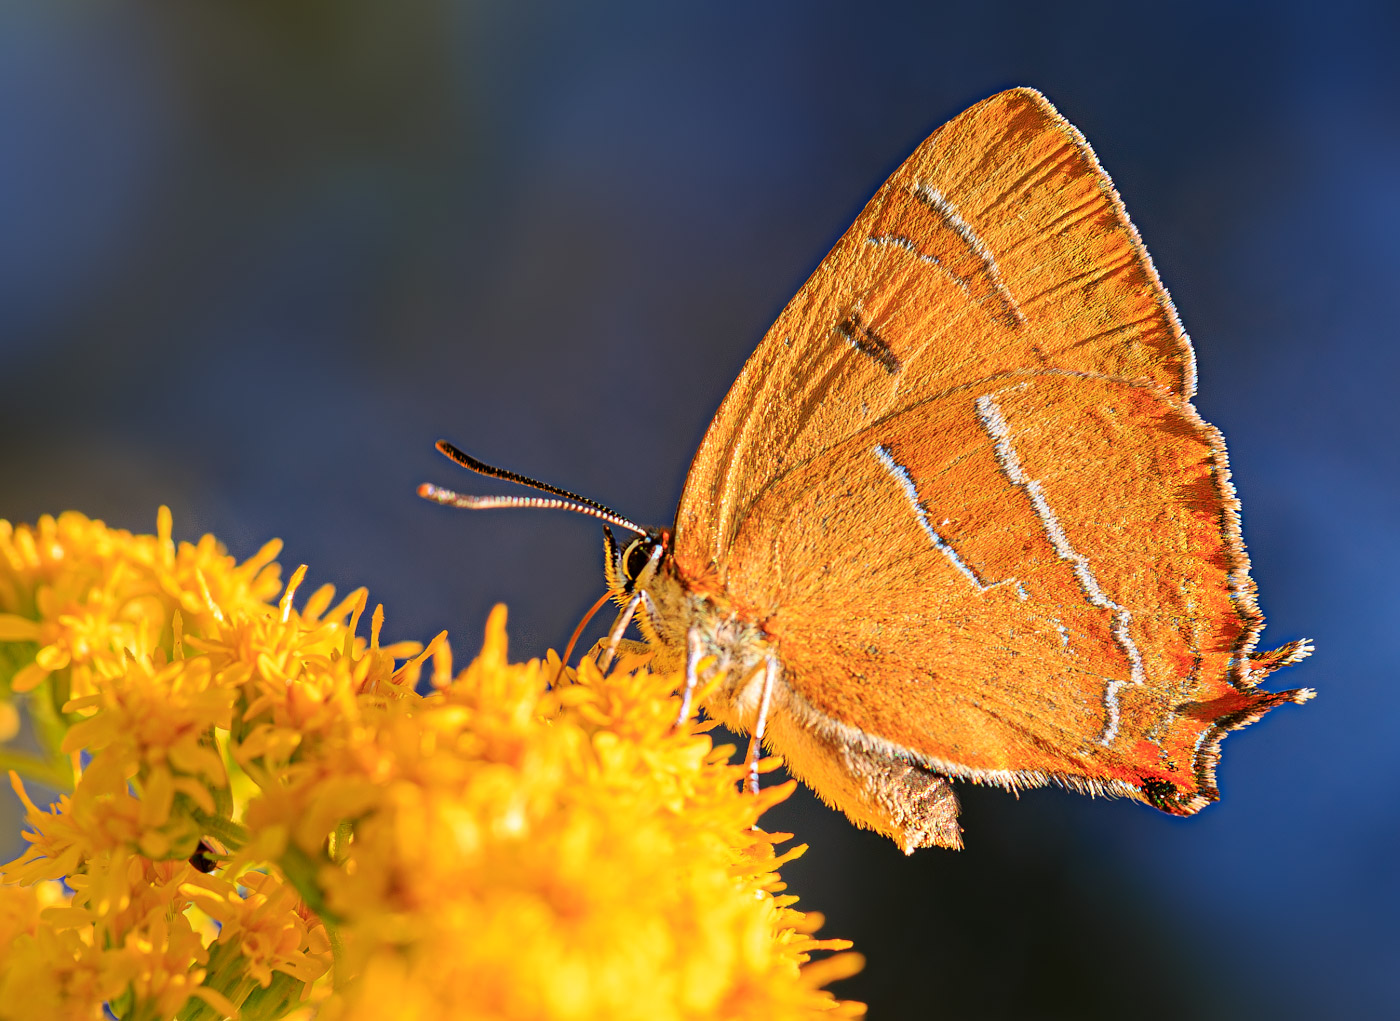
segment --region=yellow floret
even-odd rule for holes
[[[355,634],[369,601],[361,589],[337,603],[329,586],[293,607],[304,567],[282,588],[274,543],[240,566],[211,538],[175,545],[168,511],[161,509],[156,536],[133,536],[72,513],[28,527],[0,524],[0,723],[24,703],[41,755],[0,748],[8,765],[66,793],[46,808],[35,804],[15,771],[11,779],[26,808],[28,851],[0,869],[0,1017],[102,1017],[104,1003],[122,1017],[525,1018],[629,1019],[853,1017],[861,1005],[836,1000],[823,986],[860,968],[857,954],[811,957],[849,944],[812,937],[821,917],[797,910],[776,869],[803,850],[774,851],[788,836],[758,830],[759,816],[792,788],[785,784],[752,797],[740,790],[741,771],[695,719],[676,727],[675,679],[639,669],[601,675],[591,662],[561,675],[557,661],[508,662],[504,607],[492,612],[481,656],[455,674],[444,634],[426,644],[381,645],[382,608],[373,612],[368,640]]]

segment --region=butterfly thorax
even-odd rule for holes
[[[781,672],[781,661],[775,642],[758,623],[748,619],[720,592],[708,592],[682,576],[672,556],[665,556],[652,576],[637,586],[644,595],[639,608],[640,627],[654,653],[654,665],[659,670],[683,670],[692,649],[701,682],[718,679],[704,703],[707,713],[732,728],[751,732],[761,696],[763,668],[771,658]]]

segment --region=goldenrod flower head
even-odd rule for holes
[[[252,559],[239,567],[211,535],[194,544],[174,544],[169,510],[161,508],[156,536],[135,536],[73,512],[41,519],[36,527],[16,527],[0,519],[0,642],[35,643],[38,647],[8,680],[13,691],[32,690],[54,671],[64,671],[65,695],[80,697],[95,693],[98,682],[124,670],[126,654],[139,658],[170,648],[172,614],[177,610],[196,627],[223,615],[255,612],[280,589],[279,569],[272,561],[280,550],[280,542],[269,543]],[[9,657],[12,664],[25,653],[14,649]]]
[[[853,953],[809,961],[813,950],[844,950],[846,942],[813,938],[821,917],[796,910],[776,869],[803,850],[775,851],[789,837],[757,829],[760,814],[792,789],[786,784],[753,797],[739,790],[742,771],[694,719],[676,727],[675,679],[632,668],[602,676],[590,661],[561,675],[557,661],[508,662],[503,607],[491,614],[482,655],[456,675],[445,639],[381,646],[382,610],[373,612],[367,640],[356,634],[368,600],[361,590],[336,603],[328,586],[292,606],[304,567],[282,588],[273,543],[240,566],[211,538],[176,546],[163,508],[155,536],[135,536],[70,513],[29,528],[0,523],[0,691],[25,702],[47,758],[0,749],[7,761],[66,793],[42,809],[11,772],[26,812],[28,850],[0,871],[0,1018],[34,1016],[180,1018],[719,1018],[853,1017],[862,1011],[822,988],[860,967]],[[416,693],[424,667],[431,666],[429,694]]]

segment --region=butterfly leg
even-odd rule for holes
[[[687,635],[687,654],[684,685],[681,704],[676,721],[676,727],[682,726],[690,715],[694,692],[698,682],[697,671],[702,649],[700,632],[692,628]]]
[[[618,648],[622,641],[622,636],[633,617],[643,595],[642,591],[637,591],[632,596],[619,614],[609,635],[608,643],[599,662],[599,669],[605,673],[613,663]]]
[[[763,686],[757,715],[746,758],[748,769],[748,786],[751,793],[757,794],[760,789],[758,767],[758,762],[762,752],[762,744],[768,717],[777,667],[776,660],[771,657],[765,663]]]

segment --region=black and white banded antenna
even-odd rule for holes
[[[435,445],[437,450],[464,468],[485,476],[523,485],[548,493],[552,497],[499,496],[466,495],[428,483],[421,484],[417,491],[419,496],[445,506],[470,509],[526,508],[561,509],[590,516],[646,536],[649,530],[623,517],[600,503],[518,473],[489,465],[466,453],[444,440],[439,440]]]

